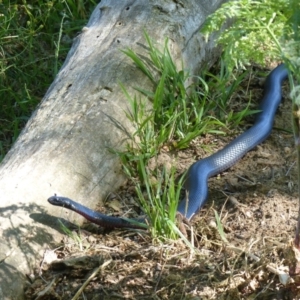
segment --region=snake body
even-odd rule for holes
[[[145,229],[147,224],[141,224],[145,222],[144,218],[140,220],[139,219],[135,220],[127,219],[119,217],[115,217],[106,215],[92,210],[85,206],[66,197],[63,197],[55,195],[48,199],[48,202],[52,204],[52,205],[61,206],[76,212],[84,217],[91,222],[92,222],[103,227],[112,228],[126,228]]]
[[[185,184],[186,190],[186,197],[178,204],[178,211],[189,220],[201,209],[208,197],[208,179],[231,167],[248,152],[268,137],[272,130],[275,114],[282,98],[281,85],[288,75],[288,71],[284,64],[281,64],[272,71],[267,77],[264,89],[264,95],[259,107],[260,112],[257,115],[253,126],[237,137],[222,149],[208,157],[195,162],[188,170]],[[74,211],[80,214],[90,221],[104,227],[146,228],[142,224],[138,224],[134,221],[116,217],[108,216],[92,210],[68,198],[54,195],[47,200],[53,205],[61,206]]]

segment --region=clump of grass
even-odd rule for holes
[[[225,126],[234,127],[239,126],[243,119],[248,116],[260,112],[257,110],[252,110],[249,108],[251,103],[251,95],[250,95],[248,104],[245,108],[234,111],[231,109],[232,105],[232,100],[236,102],[236,97],[237,93],[247,94],[248,91],[243,88],[242,84],[249,75],[249,71],[239,72],[238,71],[234,73],[229,70],[224,60],[221,59],[217,67],[219,70],[216,74],[210,71],[205,70],[199,79],[199,90],[202,91],[199,96],[206,99],[207,104],[218,120],[221,120]]]
[[[225,125],[214,117],[206,114],[211,108],[207,101],[207,94],[200,98],[195,86],[186,87],[186,83],[189,75],[185,70],[177,70],[176,66],[171,56],[167,46],[168,40],[166,40],[163,51],[161,51],[155,46],[149,37],[145,32],[145,36],[149,49],[149,56],[151,63],[151,67],[141,58],[130,49],[123,51],[126,55],[130,57],[140,69],[154,84],[154,91],[146,91],[136,87],[138,91],[152,102],[153,108],[152,113],[148,114],[145,105],[135,98],[130,97],[123,87],[123,89],[131,105],[131,112],[127,113],[127,117],[133,122],[137,129],[136,135],[140,137],[147,136],[141,132],[151,132],[150,136],[154,143],[151,148],[150,153],[154,153],[160,150],[162,146],[168,146],[172,148],[181,149],[188,147],[191,140],[197,136],[204,133],[221,133],[220,128]],[[141,142],[141,147],[145,147],[149,149],[149,144],[145,145]],[[145,152],[142,148],[140,152]]]
[[[180,189],[176,189],[175,180],[175,169],[173,168],[169,171],[164,168],[161,171],[157,169],[157,173],[155,183],[151,182],[153,176],[144,164],[143,160],[141,157],[138,162],[138,167],[141,174],[141,178],[143,179],[143,188],[141,185],[140,181],[136,181],[136,188],[137,194],[142,206],[145,210],[146,214],[151,221],[151,225],[150,229],[152,232],[152,236],[165,236],[171,238],[176,238],[177,236],[173,229],[174,223],[176,219],[177,206],[180,196]],[[178,184],[182,187],[182,178]],[[145,187],[145,192],[142,191]]]
[[[183,177],[176,183],[175,178],[175,168],[158,170],[154,175],[148,168],[148,163],[151,158],[158,156],[162,148],[175,151],[186,148],[195,137],[206,133],[222,134],[225,127],[225,114],[221,115],[220,111],[227,109],[228,102],[236,90],[244,75],[240,75],[237,81],[229,85],[227,80],[231,74],[226,73],[225,65],[222,69],[222,76],[215,76],[207,72],[205,76],[210,80],[205,80],[201,77],[197,78],[198,85],[186,86],[189,75],[186,71],[177,69],[168,49],[168,40],[166,40],[162,51],[155,46],[146,32],[145,37],[149,50],[149,59],[145,60],[130,49],[123,51],[151,81],[155,89],[151,91],[136,88],[141,97],[129,95],[125,87],[120,85],[130,104],[130,111],[125,114],[135,128],[126,150],[118,153],[123,163],[124,169],[129,178],[134,182],[140,205],[148,216],[152,235],[154,237],[163,236],[167,238],[173,238],[178,237],[179,231],[175,225],[176,219],[177,205],[180,199],[180,191],[183,185]],[[228,122],[228,114],[226,114],[226,123],[239,123],[243,117],[253,112],[247,107],[242,112],[229,114],[230,118]],[[152,108],[146,105],[147,101],[151,100]],[[155,183],[151,182],[152,177],[156,178]],[[219,96],[213,94],[217,92]]]

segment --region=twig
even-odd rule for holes
[[[84,283],[77,292],[72,299],[73,300],[77,300],[80,295],[91,280],[96,276],[99,271],[101,271],[112,262],[112,259],[109,260],[105,262],[97,268],[94,271]]]

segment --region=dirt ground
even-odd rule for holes
[[[284,100],[277,114],[273,132],[267,140],[250,152],[231,169],[209,180],[209,201],[187,227],[188,237],[194,248],[189,248],[182,240],[161,242],[151,239],[147,232],[140,230],[120,230],[106,231],[89,227],[73,231],[73,239],[67,236],[57,248],[45,252],[45,258],[26,292],[27,299],[76,299],[78,293],[80,299],[255,299],[300,299],[298,276],[288,276],[290,270],[297,260],[294,256],[291,242],[294,238],[298,208],[296,155],[291,132],[291,102],[285,89]],[[160,158],[163,164],[176,164],[179,172],[183,172],[187,168],[195,161],[215,152],[252,124],[253,119],[249,118],[235,132],[229,132],[226,137],[210,135],[199,137],[194,141],[189,149],[176,154],[162,153]],[[122,207],[122,211],[137,210],[132,186],[128,183],[117,194],[110,207]],[[262,89],[258,86],[259,78],[253,78],[251,85],[254,105],[261,97]],[[223,240],[218,231],[215,210],[220,217],[225,234]],[[248,99],[238,99],[240,105],[247,104]]]

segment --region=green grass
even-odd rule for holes
[[[29,1],[5,1],[0,4],[0,119],[0,162],[16,139],[29,118],[32,112],[41,100],[54,78],[62,64],[72,43],[72,39],[86,23],[90,13],[96,5],[96,1],[68,0],[45,1],[41,0]]]
[[[220,73],[216,75],[204,70],[201,77],[195,78],[196,83],[187,87],[187,82],[190,76],[184,69],[178,70],[168,49],[168,39],[161,50],[155,45],[149,36],[145,32],[145,38],[149,49],[147,58],[141,57],[130,49],[124,50],[123,53],[129,57],[143,73],[153,83],[154,89],[150,91],[136,88],[137,92],[135,96],[129,95],[125,87],[121,84],[124,93],[130,105],[130,110],[125,112],[127,117],[135,129],[125,151],[117,152],[121,158],[125,172],[135,185],[139,203],[148,217],[151,233],[153,237],[177,238],[179,232],[176,227],[176,218],[177,206],[180,199],[180,191],[183,185],[184,177],[177,181],[175,179],[175,170],[164,168],[151,172],[148,167],[148,163],[151,158],[157,158],[163,148],[176,151],[189,147],[191,141],[197,136],[209,133],[218,134],[223,134],[227,127],[239,125],[244,117],[255,112],[250,110],[248,106],[237,113],[229,110],[230,103],[247,73],[236,73],[235,80],[232,80],[232,73],[221,63]]]

